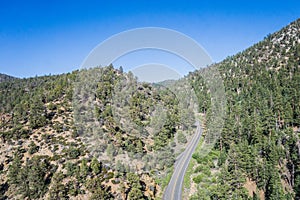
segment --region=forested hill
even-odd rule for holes
[[[192,187],[197,188],[199,192],[195,192],[192,199],[300,199],[300,67],[300,18],[286,27],[275,33],[269,35],[262,41],[234,56],[229,57],[214,66],[218,68],[223,78],[226,92],[227,104],[227,114],[223,131],[220,139],[213,152],[203,159],[196,152],[193,156],[196,162],[191,180]],[[209,111],[209,92],[203,87],[204,83],[201,77],[202,71],[190,74],[191,81],[199,96],[201,112]]]
[[[123,73],[121,69],[115,69],[111,66],[82,70],[60,75],[21,79],[0,83],[0,170],[0,199],[134,199],[154,199],[162,195],[163,189],[167,183],[165,175],[171,168],[174,162],[176,153],[180,152],[193,132],[191,126],[194,122],[194,117],[188,109],[183,112],[182,106],[175,97],[173,93],[164,87],[153,86],[147,83],[139,83],[132,73]],[[85,95],[91,98],[93,106],[86,110]],[[94,125],[90,127],[90,123],[91,119],[95,121]],[[90,117],[83,122],[80,117]],[[158,105],[160,112],[155,110]]]
[[[196,109],[189,101],[178,101],[190,97],[189,88],[179,80],[171,84],[174,90],[167,87],[138,82],[132,73],[125,73],[121,69],[115,69],[111,65],[107,67],[76,71],[66,74],[13,80],[0,83],[0,199],[159,199],[168,182],[173,164],[178,153],[182,151],[193,132],[194,116],[190,114]],[[281,30],[268,36],[264,40],[240,53],[212,66],[218,68],[223,78],[226,92],[227,106],[227,113],[223,130],[220,138],[212,151],[205,158],[195,152],[184,183],[185,197],[189,199],[300,199],[300,81],[300,19]],[[205,129],[210,120],[210,94],[201,75],[203,71],[197,71],[184,78],[189,80],[198,98],[200,116]],[[87,133],[93,140],[85,142],[83,133]],[[89,142],[97,144],[94,149],[88,148]],[[90,112],[86,110],[90,102],[92,106]],[[179,93],[184,87],[187,93]]]
[[[0,73],[0,83],[3,82],[13,80],[17,78],[4,74]]]

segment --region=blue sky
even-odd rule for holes
[[[261,40],[268,34],[278,30],[300,17],[300,1],[294,1],[204,1],[116,1],[55,1],[30,1],[7,1],[1,0],[0,5],[0,73],[4,73],[19,77],[26,77],[38,75],[53,74],[68,72],[79,68],[83,60],[94,47],[109,37],[120,32],[130,29],[149,26],[169,28],[181,32],[194,39],[205,48],[215,62],[219,61],[244,49]],[[117,62],[123,65],[131,65],[129,59],[124,59],[124,63]],[[133,63],[141,65],[143,61]]]

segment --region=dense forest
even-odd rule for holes
[[[22,79],[16,79],[2,75],[0,86],[0,199],[160,199],[167,182],[177,155],[182,151],[194,132],[193,127],[195,120],[194,112],[201,113],[203,129],[212,119],[211,114],[210,93],[202,76],[206,69],[196,71],[177,81],[159,84],[141,83],[130,73],[123,72],[122,68],[116,69],[111,66],[80,70],[71,73]],[[281,30],[268,36],[262,41],[240,53],[210,67],[218,69],[224,81],[227,102],[225,123],[220,137],[209,155],[202,156],[198,151],[194,152],[184,187],[184,199],[300,199],[300,31],[300,19]],[[196,98],[194,98],[187,85],[194,89]],[[196,99],[197,105],[191,103]]]
[[[192,180],[198,192],[190,199],[300,199],[300,79],[300,19],[281,30],[266,37],[263,41],[256,44],[250,48],[215,65],[223,77],[226,92],[227,104],[227,113],[223,130],[220,138],[213,151],[203,158],[196,151],[193,156],[195,162]],[[191,82],[198,94],[200,101],[200,112],[209,111],[210,94],[205,87],[205,83],[201,75],[201,71],[190,74]]]
[[[189,116],[189,109],[175,97],[174,93],[167,87],[145,83],[139,83],[132,73],[123,73],[121,68],[115,70],[112,65],[77,71],[62,75],[38,77],[4,82],[0,85],[1,123],[0,132],[1,144],[1,199],[15,197],[33,199],[70,199],[74,198],[105,199],[119,198],[124,199],[153,199],[162,195],[162,189],[167,183],[165,179],[175,160],[175,156],[181,152],[187,142],[187,138],[191,135],[191,123],[194,123],[194,116]],[[177,90],[181,90],[180,83],[175,83]]]

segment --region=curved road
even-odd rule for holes
[[[193,137],[187,146],[187,147],[183,153],[178,157],[175,163],[175,166],[173,174],[169,183],[164,193],[163,198],[165,200],[181,200],[182,192],[182,188],[184,177],[185,174],[191,158],[193,153],[195,150],[199,142],[202,135],[202,131],[199,120],[196,123],[197,127],[196,131]]]

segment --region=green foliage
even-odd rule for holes
[[[140,183],[139,176],[133,173],[128,173],[127,176],[128,184],[129,182],[130,186],[136,188],[141,189],[141,185]]]
[[[67,171],[67,176],[76,176],[76,174],[79,174],[80,168],[79,170],[79,166],[71,162],[67,162],[65,166],[65,168]]]
[[[201,183],[203,181],[204,175],[200,174],[201,175],[197,175],[197,176],[193,178],[193,181],[197,184]]]
[[[98,160],[94,157],[92,160],[91,165],[92,172],[96,175],[98,175],[101,171],[101,165]]]
[[[137,200],[144,199],[144,197],[142,191],[137,188],[132,188],[129,193],[128,195],[128,199],[131,200]]]
[[[31,103],[29,119],[30,123],[30,127],[33,129],[35,129],[43,126],[46,125],[47,121],[46,116],[46,111],[42,101],[41,102],[41,97],[36,97],[36,99],[33,99]]]
[[[136,200],[141,199],[143,199],[142,187],[141,182],[138,175],[137,175],[133,173],[128,173],[127,176],[128,184],[129,184],[131,188],[129,193],[128,195],[128,199]]]
[[[57,108],[56,104],[55,104],[51,102],[50,102],[48,106],[48,109],[52,111],[57,109]]]
[[[113,197],[110,192],[103,187],[101,183],[102,183],[102,179],[99,177],[95,177],[97,178],[89,179],[87,182],[86,186],[89,191],[92,192],[91,200],[106,199],[113,199]]]
[[[104,190],[101,188],[97,188],[92,194],[90,198],[90,200],[100,200],[98,199],[112,200],[114,199],[112,195],[108,192]]]
[[[43,197],[48,190],[48,186],[51,181],[52,176],[56,169],[55,166],[51,165],[48,157],[39,157],[35,156],[30,160],[26,161],[25,166],[22,166],[18,157],[15,157],[14,161],[10,167],[8,177],[10,184],[16,186],[18,194],[21,194],[24,198],[26,197],[30,199],[34,199]]]
[[[89,171],[89,168],[87,164],[87,160],[85,159],[84,158],[81,162],[80,167],[80,176],[84,178],[86,177]]]
[[[183,144],[187,142],[184,133],[178,131],[188,129],[188,122],[194,119],[186,110],[182,110],[175,94],[162,87],[145,83],[138,83],[132,73],[124,74],[122,69],[116,70],[111,66],[80,71],[56,76],[47,76],[0,82],[0,111],[1,115],[0,132],[1,142],[11,146],[15,155],[13,159],[6,155],[4,162],[11,163],[7,174],[8,182],[1,184],[0,198],[9,198],[1,191],[12,191],[13,195],[20,194],[21,199],[44,199],[48,190],[50,199],[65,199],[82,194],[87,190],[92,194],[90,199],[113,199],[112,192],[103,184],[118,176],[113,183],[128,183],[127,192],[124,184],[122,190],[128,199],[144,199],[144,185],[139,176],[133,173],[128,166],[118,162],[109,170],[95,158],[78,160],[88,152],[80,143],[81,128],[70,119],[66,119],[67,115],[82,113],[70,104],[75,96],[72,88],[83,73],[100,71],[101,76],[97,79],[94,94],[95,108],[94,113],[99,123],[98,131],[100,141],[105,141],[99,148],[103,152],[105,151],[112,161],[121,151],[139,158],[149,153],[163,152],[158,154],[158,170],[167,170],[173,165],[175,158],[169,144],[175,141],[173,136],[178,132],[177,141]],[[265,199],[300,199],[299,133],[292,130],[300,127],[300,92],[299,88],[300,76],[299,60],[300,48],[298,34],[288,34],[287,31],[299,30],[299,19],[289,27],[269,36],[263,41],[246,50],[215,65],[223,78],[227,102],[226,108],[227,114],[221,136],[213,151],[204,157],[196,151],[192,156],[196,166],[193,171],[195,174],[193,180],[200,188],[192,199],[250,199],[244,185],[247,177],[257,185],[257,190],[265,192]],[[207,68],[191,73],[187,76],[198,98],[200,112],[205,113],[206,124],[212,121],[211,92],[202,76]],[[118,121],[114,113],[114,102],[113,96],[119,80],[129,80],[125,84],[132,86],[129,97],[124,98],[124,105],[116,105],[117,109],[122,108],[127,115]],[[40,148],[46,147],[55,152],[52,158],[36,156]],[[69,143],[64,138],[71,127],[75,143]],[[56,167],[49,161],[62,163],[64,171],[56,172]],[[165,108],[155,117],[153,111],[157,104]],[[122,126],[118,123],[128,120],[134,121],[132,127]],[[32,158],[27,160],[22,158],[27,149],[21,145],[28,144],[28,152]],[[153,122],[153,134],[144,127]],[[52,128],[61,138],[45,132]],[[63,117],[63,124],[52,120],[58,117]],[[33,142],[29,143],[30,136],[36,134]],[[57,153],[59,145],[63,149],[61,155]],[[37,134],[42,134],[42,141],[38,144],[40,138]],[[169,176],[160,184],[165,185]],[[6,171],[2,170],[0,174],[5,176]],[[184,117],[184,124],[178,122]],[[254,194],[254,200],[259,195]]]
[[[69,199],[67,192],[68,194],[68,192],[64,184],[62,184],[62,181],[64,177],[62,173],[60,172],[58,172],[53,175],[51,187],[49,191],[49,200],[54,199],[60,199],[64,200]]]
[[[179,132],[177,138],[178,142],[182,144],[188,143],[187,142],[187,140],[185,135],[181,132]]]
[[[300,77],[299,59],[298,55],[300,47],[298,43],[290,44],[299,37],[286,32],[299,28],[299,19],[288,27],[268,37],[263,41],[236,55],[228,58],[212,67],[216,67],[219,71],[223,78],[227,102],[227,114],[221,136],[215,147],[220,153],[218,157],[218,168],[221,172],[214,187],[210,188],[205,192],[200,188],[197,198],[202,199],[206,194],[212,199],[248,199],[243,185],[245,181],[244,177],[248,177],[256,183],[259,189],[265,192],[265,199],[284,199],[293,197],[300,198],[299,187],[299,136],[292,131],[292,127],[300,127],[299,121],[300,95],[299,89]],[[200,111],[206,113],[206,125],[210,118],[209,92],[205,80],[202,76],[206,69],[189,74],[190,81],[199,99]],[[203,158],[195,152],[192,156],[199,164],[205,162],[208,167],[212,164],[208,162],[212,159]],[[202,184],[207,180],[202,180],[200,175],[193,178],[197,183]],[[194,171],[202,174],[203,166],[201,166]],[[289,185],[294,191],[286,190],[284,184]],[[280,37],[284,38],[278,41]]]
[[[28,151],[29,154],[33,154],[37,152],[38,152],[39,148],[32,140],[28,147],[29,148]]]
[[[67,150],[67,154],[68,158],[73,159],[77,159],[81,154],[80,150],[75,147],[72,146],[68,148],[70,149]]]

